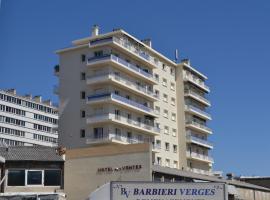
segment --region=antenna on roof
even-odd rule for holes
[[[178,49],[175,49],[175,60],[176,64],[179,58],[179,56]]]

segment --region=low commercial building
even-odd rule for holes
[[[238,179],[241,181],[244,181],[248,183],[250,183],[256,185],[257,185],[268,188],[270,189],[270,176],[260,177],[261,176],[250,177],[246,177],[242,176]]]
[[[64,159],[60,156],[58,152],[55,148],[40,146],[15,146],[11,147],[0,147],[1,185],[1,192],[0,199],[17,196],[31,196],[40,194],[41,195],[47,195],[56,196],[63,195],[64,179]]]
[[[86,199],[90,193],[101,187],[103,185],[111,181],[135,181],[158,182],[216,182],[228,185],[228,199],[259,200],[270,200],[270,190],[266,188],[243,182],[236,180],[229,180],[218,177],[202,175],[188,171],[179,169],[175,169],[151,164],[154,160],[151,145],[147,144],[133,144],[131,145],[109,145],[67,150],[66,154],[65,169],[65,188],[64,190],[69,200]]]

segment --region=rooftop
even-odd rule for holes
[[[0,147],[0,158],[2,157],[6,161],[44,161],[42,162],[49,161],[55,161],[64,162],[64,160],[58,153],[56,148],[41,146],[12,146],[8,147]]]

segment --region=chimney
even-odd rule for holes
[[[150,38],[146,38],[148,39],[144,39],[140,41],[142,42],[151,48],[152,48],[152,43]]]
[[[39,103],[42,103],[42,97],[38,95],[36,96],[34,96],[33,100]]]
[[[43,103],[49,106],[52,106],[52,101],[50,100],[44,100]]]
[[[30,100],[32,100],[32,95],[30,94],[26,94],[24,97]]]
[[[99,34],[99,26],[97,25],[93,25],[92,30],[92,37],[100,35]]]
[[[16,89],[9,89],[5,92],[7,92],[11,94],[16,95]]]
[[[182,59],[181,61],[186,64],[190,66],[191,64],[189,59]]]

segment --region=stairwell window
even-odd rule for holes
[[[80,132],[80,136],[81,138],[85,138],[85,129],[81,129]]]
[[[172,121],[176,121],[176,114],[174,113],[173,112],[171,117]]]
[[[171,90],[175,91],[175,84],[173,83],[171,83]]]
[[[168,102],[168,95],[167,94],[163,94],[163,100],[164,102]]]
[[[83,72],[81,72],[81,77],[80,75],[81,80],[86,80],[86,74]]]
[[[173,145],[173,149],[174,153],[177,153],[177,145]]]
[[[172,129],[172,136],[176,137],[176,129]]]
[[[81,91],[81,99],[85,99],[86,97],[85,91]]]
[[[162,83],[163,86],[166,87],[167,87],[167,79],[163,78]]]
[[[166,167],[170,167],[170,159],[166,159],[165,161],[165,165]]]
[[[81,57],[81,62],[85,62],[86,60],[86,55],[82,54]]]
[[[171,105],[175,106],[175,98],[172,97],[171,100]]]

